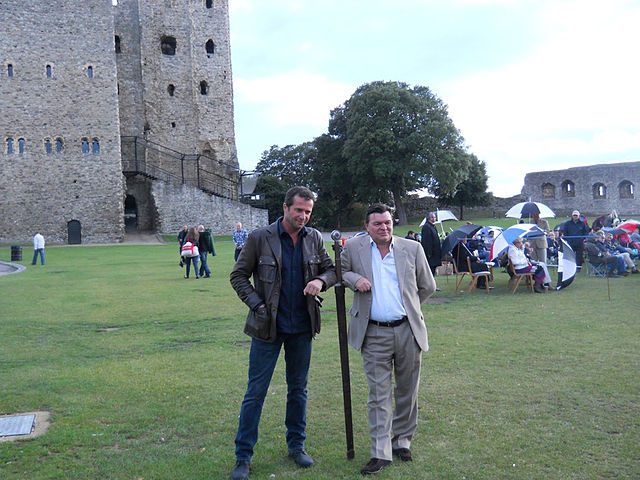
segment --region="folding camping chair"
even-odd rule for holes
[[[523,277],[526,281],[526,285],[530,287],[531,293],[534,293],[534,284],[533,273],[530,272],[526,273],[516,273],[515,268],[513,264],[509,258],[508,263],[508,271],[511,277],[508,284],[508,288],[511,288],[511,285],[513,285],[512,292],[515,294],[518,287]]]
[[[488,271],[484,271],[472,272],[471,265],[471,261],[469,257],[466,258],[469,272],[467,272],[471,277],[471,281],[467,293],[469,293],[476,288],[478,279],[481,277],[485,277],[485,282],[486,290],[487,294],[490,294],[490,283],[493,278],[491,267]]]

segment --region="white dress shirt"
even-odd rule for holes
[[[391,243],[389,252],[383,259],[377,246],[373,240],[371,241],[372,269],[373,276],[372,283],[372,302],[370,315],[370,319],[377,321],[384,322],[399,320],[406,316],[406,311],[403,305],[398,279],[395,261],[393,240]]]

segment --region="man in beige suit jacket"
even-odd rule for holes
[[[410,449],[412,436],[417,426],[417,399],[421,362],[421,352],[429,350],[427,332],[420,305],[435,291],[436,285],[420,243],[393,236],[393,221],[390,208],[377,203],[367,210],[365,225],[368,235],[360,236],[347,241],[341,258],[344,284],[355,291],[350,317],[348,336],[350,344],[362,353],[364,369],[369,383],[368,414],[371,442],[371,458],[361,471],[362,475],[376,473],[392,463],[392,454],[397,456],[407,462],[413,458]],[[395,415],[393,411],[392,387],[392,372],[395,376]]]

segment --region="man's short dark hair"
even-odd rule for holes
[[[376,203],[368,207],[365,217],[365,223],[368,224],[369,220],[371,214],[376,213],[380,214],[388,211],[393,218],[393,209],[385,204],[380,203]]]
[[[297,196],[304,200],[311,201],[315,201],[315,195],[311,190],[306,187],[302,186],[294,186],[287,191],[285,195],[284,203],[289,207],[294,203],[294,197]]]

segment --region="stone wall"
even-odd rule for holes
[[[640,214],[640,198],[635,190],[640,184],[640,162],[625,162],[627,163],[604,164],[550,171],[528,173],[525,177],[525,182],[522,192],[523,197],[544,203],[553,209],[558,216],[569,215],[574,208],[587,215],[598,216],[616,210],[620,216],[636,216]]]
[[[4,19],[0,39],[0,176],[0,241],[28,240],[37,229],[50,241],[66,242],[68,222],[75,220],[81,223],[83,241],[93,242],[116,241],[123,238],[123,179],[121,171],[116,66],[113,48],[113,20],[110,0],[53,0],[43,1],[1,0],[0,17]],[[13,143],[13,153],[9,153],[9,143]],[[20,154],[20,142],[24,148]]]
[[[194,226],[201,224],[208,228],[216,235],[232,233],[238,221],[242,222],[243,226],[248,231],[268,225],[268,214],[267,210],[255,208],[239,202],[207,194],[198,189],[184,185],[180,186],[169,184],[159,181],[154,181],[152,187],[152,193],[159,220],[158,231],[164,233],[177,233],[183,225]]]
[[[3,26],[0,43],[0,242],[26,242],[37,229],[51,242],[67,243],[69,221],[80,221],[83,243],[119,242],[124,238],[125,222],[124,202],[127,196],[135,198],[139,230],[173,231],[186,215],[172,211],[170,195],[158,207],[151,179],[131,178],[124,180],[122,164],[121,136],[144,137],[174,154],[164,156],[168,169],[181,171],[185,157],[187,167],[200,164],[199,180],[216,182],[222,188],[210,191],[237,200],[239,176],[234,134],[228,0],[121,0],[115,7],[110,0],[1,0],[0,9]],[[191,193],[199,204],[217,208],[217,214],[197,213],[222,233],[230,231],[238,218],[249,226],[266,224],[266,215],[237,202],[218,200],[203,192]],[[172,37],[177,44],[173,56],[162,50],[162,37]],[[225,221],[220,214],[228,211],[229,219]],[[163,184],[157,188],[164,192],[168,187]],[[143,149],[143,157],[152,149]]]

